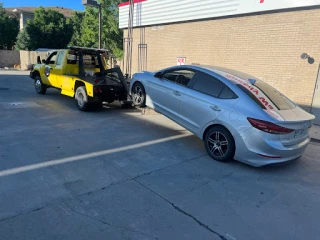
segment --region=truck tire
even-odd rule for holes
[[[43,83],[39,75],[37,75],[36,77],[35,75],[34,83],[35,89],[38,94],[44,95],[46,92],[47,88]]]
[[[87,95],[85,86],[79,86],[76,90],[75,96],[76,104],[79,110],[82,111],[87,111],[89,108],[88,96]]]

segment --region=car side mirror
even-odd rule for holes
[[[162,78],[163,74],[161,72],[158,72],[153,76],[157,78]]]
[[[41,64],[41,61],[40,56],[37,56],[37,64]]]
[[[42,61],[43,64],[46,64],[46,60],[44,58]]]

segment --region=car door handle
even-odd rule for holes
[[[211,105],[210,108],[214,111],[221,111],[221,109],[216,105]]]
[[[181,96],[181,93],[177,91],[173,91],[173,93],[177,96]]]

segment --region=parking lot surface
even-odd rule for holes
[[[57,90],[49,89],[46,95],[39,95],[35,92],[32,80],[25,73],[2,71],[0,75],[0,239],[167,239],[219,239],[223,240],[248,239],[258,240],[267,239],[318,239],[320,234],[319,224],[320,220],[320,145],[316,142],[310,143],[304,156],[298,160],[285,164],[260,168],[254,168],[235,161],[224,163],[215,162],[207,155],[202,142],[186,130],[159,114],[149,114],[143,115],[137,109],[125,109],[116,104],[105,106],[103,110],[94,112],[81,112],[77,110],[74,99],[61,95]]]

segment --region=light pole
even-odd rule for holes
[[[102,14],[101,9],[101,2],[100,5],[97,1],[93,0],[82,0],[82,4],[85,6],[89,6],[98,7],[99,11],[99,41],[98,39],[99,43],[99,49],[101,49],[101,29],[102,25],[101,18]]]

